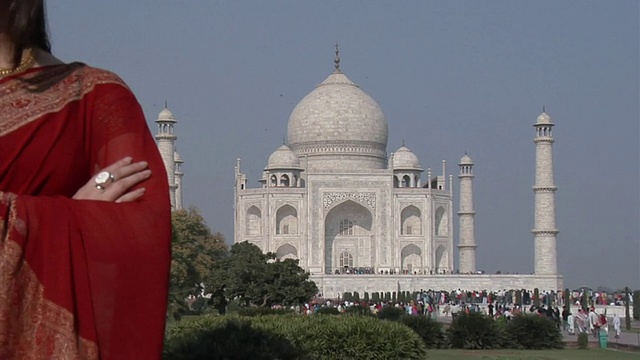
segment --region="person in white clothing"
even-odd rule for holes
[[[621,326],[621,321],[619,316],[617,315],[619,314],[614,314],[613,321],[613,325],[615,334],[615,338],[618,339],[620,338]]]
[[[570,335],[574,335],[575,333],[575,318],[572,313],[569,313],[568,317],[567,318],[567,330]]]

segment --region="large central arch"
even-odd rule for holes
[[[339,254],[346,252],[353,255],[353,266],[358,267],[366,267],[373,266],[368,262],[365,264],[359,262],[361,251],[370,247],[372,230],[373,226],[373,216],[370,210],[362,205],[351,200],[347,200],[332,208],[326,215],[324,232],[325,236],[325,272],[332,273],[339,269]]]

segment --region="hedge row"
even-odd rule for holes
[[[560,349],[564,347],[561,333],[555,321],[534,314],[520,315],[515,316],[509,321],[502,320],[496,321],[480,313],[461,313],[447,331],[447,338],[452,348],[475,349],[490,349],[505,348],[528,349]]]
[[[507,322],[503,319],[496,321],[480,313],[461,313],[446,331],[443,324],[424,316],[407,316],[401,308],[385,307],[375,316],[365,308],[345,314],[335,315],[335,308],[324,308],[314,316],[304,316],[292,314],[263,315],[269,311],[248,312],[246,316],[233,315],[223,316],[208,315],[174,324],[168,328],[164,355],[165,359],[187,360],[194,359],[307,359],[314,360],[342,358],[355,359],[423,359],[427,348],[493,349],[502,348],[531,349],[554,349],[563,347],[562,336],[554,321],[535,315],[517,315]]]
[[[509,321],[503,318],[497,321],[481,313],[461,313],[446,331],[443,327],[443,324],[428,317],[407,315],[401,308],[385,307],[378,314],[378,319],[400,322],[411,328],[423,339],[424,345],[429,348],[495,349],[495,348],[538,349],[556,349],[563,348],[562,335],[556,323],[550,319],[533,314],[529,315],[519,315],[514,317]]]
[[[302,359],[317,360],[343,358],[354,359],[424,359],[426,355],[426,347],[418,334],[402,324],[395,322],[381,321],[371,316],[320,316],[274,315],[251,317],[209,315],[187,322],[178,323],[168,328],[163,358],[180,360],[201,359]]]

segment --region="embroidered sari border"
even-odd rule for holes
[[[4,136],[17,129],[38,119],[47,114],[58,112],[70,103],[81,99],[98,85],[103,84],[118,84],[126,87],[125,83],[115,74],[101,69],[90,67],[80,63],[73,63],[45,69],[14,78],[0,85],[0,132],[0,136]]]
[[[19,243],[13,240],[13,236],[24,236],[23,221],[17,217],[15,202],[10,200],[12,194],[0,192],[0,206],[10,211],[0,213],[0,224],[3,224],[0,234],[0,360],[5,358],[34,360],[57,359],[99,359],[99,354],[97,344],[78,335],[73,314],[68,310],[52,302],[44,297],[44,287],[23,257],[23,250]]]

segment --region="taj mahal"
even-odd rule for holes
[[[548,290],[562,289],[562,276],[557,272],[556,235],[552,143],[553,120],[543,111],[534,124],[534,140],[536,153],[534,193],[535,207],[533,238],[535,244],[534,267],[531,275],[484,275],[477,272],[473,193],[474,163],[466,152],[456,166],[459,204],[454,204],[454,174],[449,173],[445,160],[427,168],[405,144],[391,153],[387,152],[388,122],[379,104],[341,71],[339,52],[336,46],[333,72],[294,107],[288,120],[286,141],[269,156],[257,188],[249,188],[246,174],[242,172],[240,159],[236,161],[234,195],[234,242],[248,241],[258,246],[265,252],[274,252],[278,259],[298,259],[301,267],[308,271],[324,297],[337,297],[345,291],[369,292],[430,289],[497,290],[518,288]],[[158,115],[156,139],[168,173],[172,205],[176,209],[182,208],[182,159],[175,150],[174,115],[166,108]],[[454,264],[454,251],[459,255],[458,265]]]

